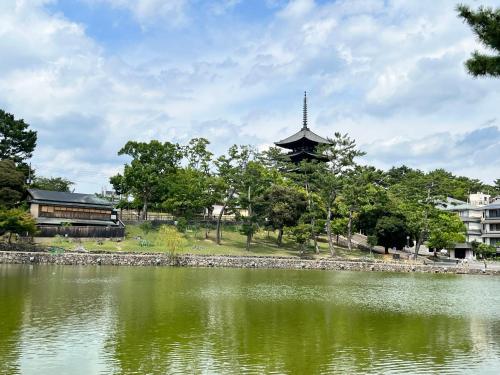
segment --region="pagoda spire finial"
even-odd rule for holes
[[[307,95],[306,91],[304,91],[304,95],[303,110],[303,124],[302,128],[303,130],[307,130],[308,129],[307,122]]]

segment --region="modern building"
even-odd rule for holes
[[[470,194],[467,202],[457,200],[449,197],[446,202],[439,206],[444,210],[457,213],[466,227],[466,243],[462,244],[456,244],[455,249],[450,250],[450,257],[455,258],[471,258],[474,256],[471,244],[473,241],[492,245],[497,248],[497,254],[500,254],[500,199],[491,203],[491,195],[481,193]]]
[[[457,213],[457,214],[464,223],[466,227],[466,242],[470,243],[474,241],[482,242],[481,236],[482,234],[482,226],[481,222],[483,217],[483,210],[482,206],[472,204],[454,199],[448,198],[447,203],[448,203],[444,209],[444,210]]]
[[[303,160],[315,160],[326,161],[326,158],[316,152],[316,147],[323,144],[330,144],[330,141],[316,134],[309,129],[307,115],[307,98],[306,93],[304,93],[303,116],[303,124],[301,130],[290,136],[278,142],[274,145],[290,150],[287,155],[293,163],[298,164]]]
[[[30,206],[31,215],[35,218],[39,232],[36,236],[45,237],[51,237],[57,235],[66,235],[72,237],[98,237],[102,238],[119,237],[124,237],[124,224],[118,219],[117,214],[110,202],[91,194],[82,194],[66,192],[61,192],[33,189],[28,189],[28,202]]]
[[[491,245],[495,246],[497,249],[497,254],[500,254],[500,200],[497,200],[483,207],[482,230],[482,242]]]

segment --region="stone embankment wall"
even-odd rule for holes
[[[42,252],[20,252],[0,251],[0,263],[21,264],[47,264],[70,265],[110,265],[133,266],[169,266],[192,267],[258,268],[279,269],[304,269],[327,270],[373,271],[386,272],[414,272],[437,273],[474,274],[487,274],[500,275],[500,270],[492,270],[470,269],[466,266],[443,266],[389,262],[333,260],[328,259],[310,260],[294,258],[280,257],[238,256],[181,255],[157,254],[138,254],[128,253],[118,254],[72,253],[54,254]]]

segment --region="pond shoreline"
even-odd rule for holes
[[[354,271],[383,272],[405,272],[463,274],[500,275],[500,270],[487,269],[485,273],[484,269],[470,268],[462,265],[446,266],[414,264],[399,262],[379,262],[332,259],[319,259],[315,260],[286,257],[256,256],[204,255],[182,254],[173,256],[168,254],[156,253],[82,253],[70,252],[59,254],[55,254],[43,252],[24,252],[0,251],[0,264],[46,264],[92,266],[99,265],[130,266],[166,266],[189,267],[248,268],[279,269],[349,270]]]

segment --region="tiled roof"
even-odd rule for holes
[[[65,192],[50,191],[46,190],[32,189],[28,189],[28,192],[31,197],[31,201],[34,203],[38,202],[53,203],[61,203],[83,205],[89,206],[93,206],[112,207],[111,203],[92,194],[85,194]]]
[[[331,142],[324,138],[316,134],[307,128],[306,129],[302,129],[296,133],[280,141],[274,143],[278,146],[282,146],[291,143],[296,142],[304,138],[320,144],[330,144]]]
[[[500,199],[497,199],[497,200],[488,205],[481,207],[484,209],[500,209]]]

